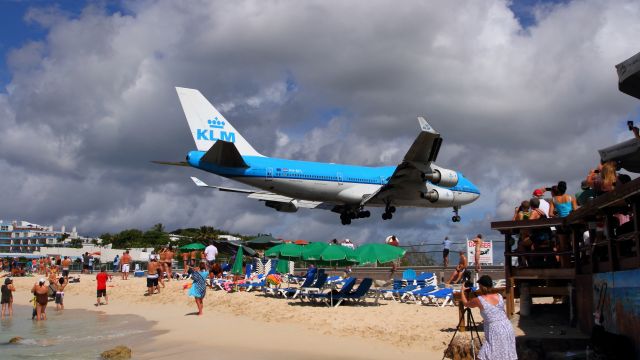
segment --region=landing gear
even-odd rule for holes
[[[348,209],[347,209],[342,212],[340,216],[341,222],[343,225],[347,225],[351,224],[351,221],[358,218],[367,218],[371,215],[370,211],[366,210],[358,209],[360,210]]]
[[[396,210],[395,206],[393,206],[389,204],[387,204],[386,208],[385,206],[385,211],[382,215],[382,219],[385,220],[392,219],[393,215],[393,212],[394,214]]]
[[[461,217],[459,215],[459,207],[455,207],[453,208],[454,216],[452,218],[452,222],[459,222],[461,221]]]

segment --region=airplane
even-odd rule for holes
[[[242,189],[208,185],[196,177],[190,178],[197,186],[244,194],[249,198],[263,201],[266,206],[281,212],[297,212],[299,208],[325,209],[340,214],[341,223],[348,226],[354,219],[371,217],[368,207],[384,207],[383,220],[391,219],[397,207],[408,207],[453,208],[452,222],[460,222],[459,209],[479,198],[480,192],[476,186],[459,172],[441,167],[435,164],[443,139],[423,117],[418,117],[420,132],[399,165],[374,167],[292,160],[267,157],[256,151],[222,114],[196,89],[175,87],[197,148],[187,154],[185,162],[152,161],[158,164],[194,167],[259,189]]]

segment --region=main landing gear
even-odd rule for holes
[[[367,218],[371,215],[370,211],[366,210],[358,209],[360,210],[349,210],[347,209],[341,213],[340,217],[342,225],[349,225],[353,219],[362,218]]]
[[[459,207],[455,207],[453,208],[454,216],[452,217],[452,221],[455,222],[459,222],[461,221],[461,217],[459,215]]]
[[[382,219],[385,220],[392,219],[393,215],[394,212],[395,214],[396,209],[395,207],[389,204],[387,204],[386,208],[385,206],[385,211],[382,215]]]

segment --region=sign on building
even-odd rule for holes
[[[491,240],[484,240],[481,245],[480,250],[480,263],[482,264],[493,265],[493,246]],[[467,240],[467,257],[469,265],[475,265],[475,243],[471,240]]]

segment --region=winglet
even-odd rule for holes
[[[417,117],[421,129],[422,131],[431,133],[436,134],[438,134],[432,126],[428,123],[424,117],[420,116]]]
[[[194,176],[190,177],[192,181],[197,185],[195,186],[202,187],[209,187],[208,185],[201,180],[196,177],[192,177]]]

